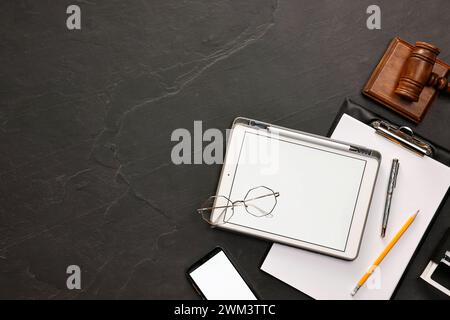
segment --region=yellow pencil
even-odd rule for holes
[[[406,230],[407,230],[414,220],[419,212],[419,209],[416,213],[409,217],[409,218],[403,226],[389,243],[386,247],[381,253],[372,265],[359,281],[351,293],[352,296],[354,296],[360,288],[366,281],[374,271],[375,269],[382,261],[392,248],[397,242]]]

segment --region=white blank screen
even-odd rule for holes
[[[203,264],[190,273],[191,277],[202,292],[206,299],[211,300],[256,300],[255,296],[238,272],[229,260],[223,251],[220,251]]]
[[[281,137],[276,139],[247,132],[244,137],[231,191],[229,195],[231,201],[242,200],[250,188],[262,185],[279,192],[278,202],[271,216],[258,218],[248,214],[243,206],[236,207],[234,214],[229,222],[235,224],[245,226],[302,241],[338,250],[345,251],[346,244],[365,167],[367,161],[332,152],[321,150],[305,144],[295,143]]]

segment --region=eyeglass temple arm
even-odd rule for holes
[[[281,194],[278,192],[273,192],[275,193],[271,193],[269,194],[263,195],[249,199],[244,200],[246,201],[250,201],[255,200],[266,197],[270,196],[274,196],[277,197]]]
[[[224,206],[218,206],[202,208],[197,209],[198,212],[201,211],[216,209],[226,208],[233,207],[240,205],[245,205],[245,202],[241,200],[234,202],[230,205]]]
[[[232,205],[222,206],[218,206],[212,207],[200,208],[196,210],[198,211],[203,211],[215,209],[227,208],[235,206],[233,204]]]
[[[216,209],[227,208],[232,207],[244,201],[236,201],[236,202],[226,206],[220,206],[201,208],[197,209],[197,211],[203,211],[207,210]],[[273,193],[264,195],[245,200],[248,201],[250,201],[255,200],[266,197],[274,195],[276,197],[277,197],[281,194],[279,192],[275,192]]]
[[[266,215],[271,213],[269,212],[268,212],[252,204],[249,204],[246,206],[251,207],[252,207],[262,213]],[[254,216],[256,216],[256,215],[251,213],[247,211],[249,213]]]

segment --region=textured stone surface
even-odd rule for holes
[[[0,298],[198,298],[183,274],[188,266],[216,245],[226,247],[263,298],[306,298],[302,294],[261,272],[258,268],[270,243],[239,235],[210,229],[193,213],[201,201],[214,192],[220,171],[220,165],[172,165],[170,133],[177,128],[193,129],[193,120],[203,120],[203,127],[225,130],[236,116],[247,116],[319,134],[326,133],[344,97],[348,96],[391,118],[393,114],[361,96],[360,91],[391,38],[398,35],[410,41],[423,40],[437,44],[442,50],[441,58],[450,62],[449,8],[449,0],[421,1],[377,1],[382,9],[382,30],[371,31],[366,28],[366,8],[372,1],[202,0],[190,1],[168,0],[136,1],[5,1],[0,4],[0,61],[1,65],[0,114]],[[438,297],[417,279],[443,229],[450,224],[450,209],[446,204],[396,294],[397,298],[429,298]],[[441,96],[417,131],[449,149],[450,98]],[[82,31],[67,31],[65,8],[70,4],[78,4],[82,11]],[[66,290],[66,267],[71,264],[81,265],[82,273],[82,291]]]

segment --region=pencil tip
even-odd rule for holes
[[[358,291],[360,287],[360,285],[356,285],[354,289],[352,290],[351,295],[351,296],[355,296],[355,295]]]

